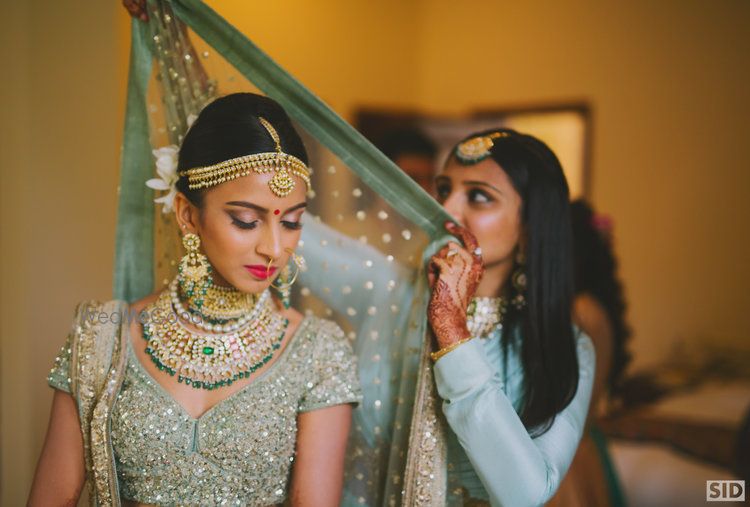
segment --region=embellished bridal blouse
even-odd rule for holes
[[[136,357],[129,335],[127,317],[124,323],[112,322],[112,315],[127,316],[127,305],[119,300],[104,303],[89,302],[79,305],[74,326],[48,377],[50,386],[72,394],[78,403],[84,439],[87,469],[97,504],[119,505],[120,499],[158,505],[269,505],[283,502],[294,457],[298,414],[332,405],[361,402],[361,397],[352,350],[341,329],[332,321],[306,316],[275,362],[247,386],[217,404],[197,419],[190,416],[147,371]]]

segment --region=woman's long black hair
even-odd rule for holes
[[[625,347],[630,334],[630,330],[625,320],[626,307],[622,286],[617,275],[617,262],[607,235],[595,223],[595,216],[592,208],[584,199],[578,199],[571,204],[571,213],[574,244],[575,274],[575,294],[588,294],[596,299],[604,308],[613,332],[612,362],[607,382],[610,395],[616,395],[620,386],[621,377],[630,359],[630,355]]]
[[[262,116],[272,125],[279,135],[282,151],[295,156],[307,164],[308,160],[305,148],[289,117],[281,106],[271,98],[252,93],[234,93],[216,99],[204,108],[187,132],[179,150],[178,171],[211,165],[227,160],[247,155],[275,151],[275,145],[268,132],[257,119]],[[187,176],[181,176],[176,185],[178,190],[184,194],[190,202],[199,207],[202,202],[202,190],[189,190]]]
[[[579,377],[578,362],[571,313],[574,287],[573,276],[572,241],[569,202],[569,189],[560,163],[555,155],[544,143],[533,137],[508,129],[496,129],[471,135],[466,139],[498,132],[507,134],[494,139],[490,156],[508,176],[522,200],[522,224],[525,241],[524,255],[527,284],[525,292],[526,306],[521,310],[509,309],[503,328],[503,345],[507,347],[514,329],[520,326],[521,336],[521,359],[525,377],[523,404],[520,410],[521,420],[534,437],[546,432],[554,421],[555,416],[571,402],[577,390]]]

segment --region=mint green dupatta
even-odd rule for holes
[[[310,267],[301,278],[302,290],[297,299],[303,307],[308,293],[326,308],[326,316],[336,317],[350,331],[359,360],[359,370],[366,401],[355,412],[355,422],[349,447],[344,505],[439,505],[445,500],[445,451],[428,354],[426,312],[428,289],[422,266],[450,237],[442,227],[449,218],[442,207],[359,133],[209,7],[197,0],[153,1],[149,8],[172,13],[177,23],[183,23],[262,92],[280,103],[302,131],[307,145],[324,154],[319,160],[334,161],[326,172],[325,165],[313,168],[327,195],[316,197],[315,216],[306,221],[301,249]],[[159,34],[152,18],[151,26],[134,20],[118,214],[114,297],[131,301],[154,291],[154,211],[151,194],[143,184],[153,176],[147,95],[154,48],[152,43]],[[409,253],[401,259],[387,253],[397,238]],[[352,175],[348,183],[325,179],[342,167]],[[333,201],[344,193],[358,198],[343,208]],[[347,228],[349,216],[342,208],[358,218]],[[357,201],[364,192],[370,201]]]

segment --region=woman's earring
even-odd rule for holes
[[[527,279],[525,269],[525,257],[520,249],[516,256],[516,268],[511,276],[512,285],[515,291],[515,294],[512,299],[511,302],[515,309],[521,311],[526,305],[526,301],[525,294],[527,286]]]
[[[305,267],[305,261],[303,257],[294,253],[293,251],[287,250],[291,255],[292,260],[297,269],[292,277],[291,270],[288,264],[283,268],[276,280],[277,284],[272,283],[272,287],[279,293],[281,301],[285,309],[288,309],[291,305],[291,287],[295,282],[301,270],[304,271]]]
[[[211,271],[211,267],[206,256],[200,252],[200,237],[192,232],[184,235],[182,239],[186,252],[185,256],[181,260],[178,269],[178,277],[179,283],[184,295],[198,308],[202,307],[206,292],[213,283],[210,275]]]

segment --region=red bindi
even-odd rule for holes
[[[278,215],[280,214],[280,210],[279,209],[275,209],[274,211],[274,215]]]

